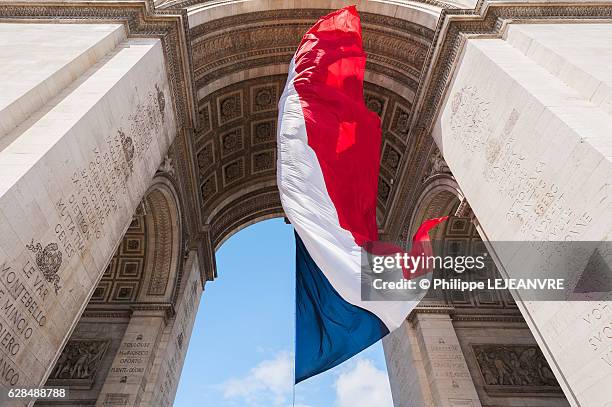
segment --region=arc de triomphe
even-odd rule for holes
[[[0,1],[0,349],[0,387],[62,386],[70,388],[70,400],[41,405],[169,406],[173,401],[203,286],[216,278],[214,251],[236,231],[260,220],[283,215],[276,189],[276,106],[292,55],[303,33],[316,19],[346,2],[325,0],[171,1],[5,1]],[[609,240],[612,220],[612,47],[612,1],[393,1],[359,1],[368,58],[365,89],[366,104],[384,120],[377,221],[385,239],[406,241],[425,217],[452,215],[447,227],[436,232],[441,239],[475,242],[546,240]],[[384,344],[394,399],[396,406],[612,406],[612,305],[606,302],[528,302],[507,294],[488,298],[428,298]],[[488,246],[501,273],[511,276],[525,264]]]

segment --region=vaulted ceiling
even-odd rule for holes
[[[296,9],[263,11],[223,17],[190,29],[192,59],[198,100],[198,126],[192,139],[198,186],[200,221],[210,228],[214,247],[218,245],[238,229],[254,221],[282,213],[276,187],[276,147],[277,103],[284,86],[289,62],[305,31],[320,17],[328,13],[326,9]],[[382,118],[383,138],[378,203],[379,221],[382,222],[395,192],[394,182],[406,153],[410,148],[409,131],[414,99],[427,55],[434,33],[432,29],[402,19],[361,12],[364,46],[368,56],[364,92],[366,104]]]

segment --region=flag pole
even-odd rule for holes
[[[293,338],[294,346],[294,361],[293,365],[292,392],[292,407],[295,407],[295,400],[296,386],[295,382],[296,376],[296,362],[297,340],[297,319],[296,321],[297,315],[297,269],[294,268],[295,273],[294,280],[294,299],[293,301],[294,305],[293,310],[294,308],[294,328],[293,332],[294,332]],[[286,223],[290,223],[286,217]]]

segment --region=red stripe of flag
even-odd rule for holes
[[[366,56],[363,50],[359,16],[355,6],[349,6],[332,13],[319,21],[306,33],[295,55],[295,66],[296,74],[294,85],[299,97],[305,121],[309,146],[314,150],[320,165],[328,193],[336,209],[341,227],[349,231],[358,245],[362,246],[366,241],[377,241],[376,207],[381,137],[380,120],[376,114],[368,110],[363,99],[363,85]]]

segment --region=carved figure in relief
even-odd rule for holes
[[[171,176],[174,176],[175,172],[175,170],[172,157],[169,155],[164,156],[164,160],[159,168],[159,172],[166,173]]]
[[[43,275],[47,282],[53,283],[55,292],[57,294],[61,288],[59,275],[57,274],[62,263],[62,253],[59,249],[57,243],[52,243],[48,244],[43,248],[41,243],[34,244],[34,240],[32,239],[31,243],[25,246],[26,248],[36,254],[36,263],[39,270]]]
[[[162,120],[162,122],[164,121],[165,111],[165,96],[163,92],[160,88],[158,84],[157,85],[156,83],[155,88],[157,92],[157,99],[158,105]]]
[[[474,345],[475,355],[485,383],[486,385],[505,386],[519,386],[523,387],[534,386],[548,386],[557,388],[558,384],[542,353],[534,346],[514,346],[492,345]]]
[[[544,359],[540,359],[539,361],[538,359],[538,369],[539,377],[542,381],[548,385],[556,385],[556,379],[552,371]]]
[[[494,365],[497,371],[497,381],[500,383],[504,383],[515,384],[511,374],[509,368],[505,362],[499,355],[494,355]]]
[[[92,379],[104,354],[108,346],[108,341],[96,341],[79,340],[75,341],[70,341],[62,353],[51,375],[52,379]]]
[[[135,149],[133,141],[131,137],[125,135],[125,133],[121,130],[117,130],[121,141],[121,144],[124,155],[128,169],[127,171],[126,178],[132,173],[133,169],[133,163],[134,159]]]
[[[430,167],[429,176],[450,172],[449,168],[444,159],[440,151],[437,148],[432,156],[431,154],[430,159],[429,157]]]
[[[60,375],[64,373],[68,368],[69,358],[70,357],[69,353],[65,350],[66,351],[63,351],[58,360],[56,363],[54,370],[51,375],[51,377],[60,377]]]

